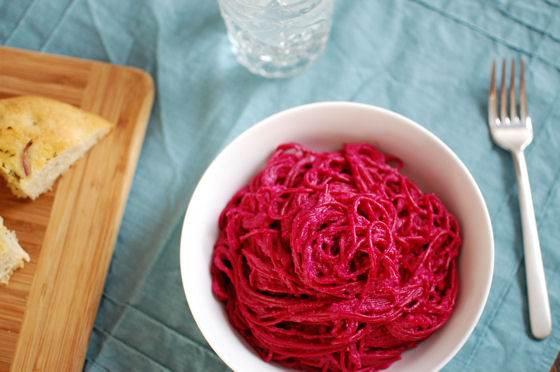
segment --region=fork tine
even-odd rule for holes
[[[509,102],[510,114],[510,118],[512,121],[516,119],[517,115],[516,91],[516,81],[515,77],[516,69],[515,62],[512,58],[511,65],[511,70],[510,93],[510,98]]]
[[[502,65],[502,78],[500,92],[500,119],[502,124],[509,123],[509,119],[507,116],[507,100],[506,77],[506,61],[504,58]]]
[[[493,60],[491,74],[490,90],[489,94],[488,103],[488,119],[490,124],[497,124],[497,117],[498,119],[497,113],[498,109],[497,108],[496,82],[496,62],[497,61]]]
[[[521,61],[520,84],[520,112],[521,120],[525,120],[526,119],[528,115],[527,108],[527,100],[525,84],[525,66],[524,61],[522,58]]]

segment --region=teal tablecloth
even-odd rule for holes
[[[182,289],[179,266],[179,239],[183,216],[195,184],[214,156],[243,130],[269,115],[293,106],[316,101],[343,100],[362,102],[394,110],[415,120],[440,137],[458,154],[480,185],[493,222],[496,245],[495,275],[488,303],[480,321],[470,339],[444,371],[548,371],[560,347],[560,43],[560,0],[374,0],[336,1],[334,26],[326,53],[313,68],[290,80],[268,80],[251,74],[237,64],[229,48],[225,28],[215,0],[0,0],[0,43],[9,46],[125,64],[145,69],[154,77],[157,90],[155,104],[98,313],[84,369],[92,371],[221,371],[227,369],[206,343],[192,320]],[[526,154],[528,162],[555,327],[551,336],[542,342],[531,339],[528,324],[520,223],[514,169],[509,155],[492,144],[486,125],[486,103],[491,60],[504,57],[526,59],[529,99],[536,137]]]

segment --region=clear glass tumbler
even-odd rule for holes
[[[252,72],[267,77],[276,78],[289,77],[297,74],[312,65],[324,51],[330,34],[334,0],[218,0],[221,13],[227,28],[233,51],[236,55],[238,61]]]

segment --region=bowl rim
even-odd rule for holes
[[[467,341],[478,324],[487,303],[493,281],[495,260],[495,246],[492,223],[484,197],[476,181],[466,166],[452,149],[431,131],[411,119],[391,110],[369,104],[346,101],[322,101],[295,106],[270,115],[250,126],[232,140],[221,150],[215,156],[205,169],[192,192],[185,214],[181,230],[179,259],[180,263],[181,279],[186,300],[194,320],[201,333],[212,349],[226,365],[235,370],[235,364],[219,350],[214,347],[212,339],[208,337],[205,324],[200,321],[196,304],[192,302],[192,298],[189,294],[188,274],[185,263],[188,257],[185,231],[191,218],[190,211],[191,203],[200,192],[200,188],[215,163],[223,157],[227,156],[229,151],[245,138],[262,129],[283,116],[289,116],[301,111],[315,110],[327,107],[331,108],[362,109],[370,110],[397,120],[409,127],[421,132],[431,140],[436,142],[453,160],[461,169],[474,188],[475,195],[482,208],[484,224],[487,228],[488,240],[489,265],[488,279],[485,283],[480,305],[477,309],[467,330],[454,347],[436,366],[436,370],[443,368],[459,351]]]

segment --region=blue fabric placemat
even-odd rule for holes
[[[156,99],[93,332],[85,366],[87,371],[219,371],[228,370],[202,338],[191,316],[182,289],[179,266],[179,240],[183,216],[196,183],[215,155],[241,132],[269,115],[294,106],[317,101],[344,100],[377,105],[410,117],[440,137],[457,153],[477,180],[487,203],[494,227],[496,255],[493,286],[482,318],[466,344],[444,371],[548,371],[560,349],[560,152],[560,2],[556,0],[384,0],[336,1],[334,24],[327,51],[313,68],[288,80],[269,80],[250,74],[234,60],[216,1],[172,0],[0,0],[0,43],[9,46],[130,65],[147,70],[156,79]],[[486,106],[491,60],[505,58],[525,58],[530,107],[536,137],[526,153],[541,241],[554,324],[553,334],[541,342],[531,338],[528,323],[520,222],[514,170],[510,156],[492,143],[486,124]]]

